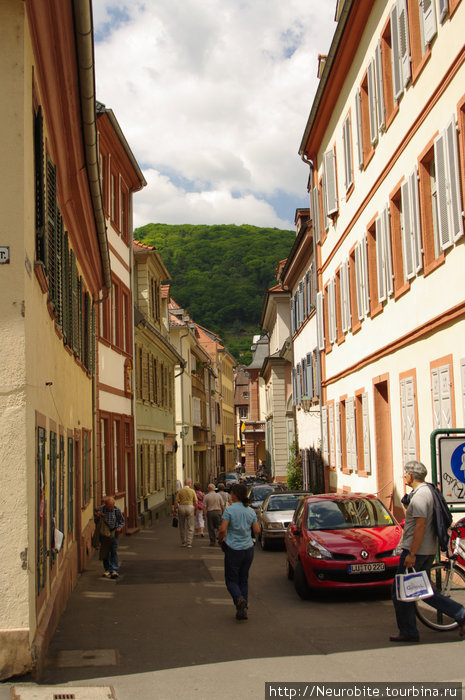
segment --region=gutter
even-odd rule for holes
[[[81,114],[83,125],[83,135],[86,167],[102,264],[104,282],[106,289],[106,294],[97,302],[99,303],[107,299],[112,285],[110,260],[99,173],[96,120],[96,106],[94,64],[93,27],[91,0],[72,0],[78,61]]]
[[[329,80],[330,73],[339,48],[339,47],[354,0],[345,0],[327,58],[314,100],[299,150],[299,155],[302,156],[305,152],[306,146],[311,132],[313,128],[326,86]]]

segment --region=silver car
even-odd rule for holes
[[[288,491],[284,492],[273,492],[268,495],[257,511],[257,517],[260,527],[260,532],[259,536],[262,549],[267,549],[271,541],[284,541],[287,528],[292,519],[295,510],[301,498],[313,494],[303,491]]]

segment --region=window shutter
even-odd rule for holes
[[[460,188],[461,179],[457,143],[457,134],[455,122],[455,118],[452,119],[446,127],[445,134],[446,142],[448,183],[449,191],[449,200],[451,231],[454,242],[458,240],[463,234],[462,206]]]
[[[394,99],[398,101],[403,91],[400,54],[399,31],[398,7],[396,2],[391,9],[390,15],[391,37],[391,56],[392,66]]]
[[[368,393],[366,392],[362,394],[362,417],[363,439],[364,461],[364,471],[367,473],[371,473],[371,463],[370,440],[369,408],[368,405]]]
[[[354,471],[357,467],[356,452],[355,418],[355,414],[354,397],[346,399],[346,439],[347,461],[347,466],[350,471]]]
[[[357,243],[355,250],[355,267],[357,307],[358,311],[358,316],[359,320],[363,320],[362,293],[362,283],[361,254],[360,243]]]
[[[292,377],[293,397],[293,405],[295,406],[297,403],[297,391],[296,374],[296,370],[294,367],[292,370]]]
[[[382,226],[384,242],[384,260],[386,276],[386,290],[388,296],[394,293],[393,274],[392,253],[391,242],[390,219],[389,208],[387,205],[382,212],[383,228]]]
[[[305,277],[305,303],[306,317],[310,315],[311,309],[311,277],[310,270],[307,270]]]
[[[444,250],[452,245],[452,236],[449,228],[448,209],[448,199],[446,153],[446,141],[444,133],[440,133],[434,142],[434,150],[437,190],[438,222],[439,234],[441,249]]]
[[[39,106],[37,113],[34,118],[34,156],[35,178],[35,217],[36,239],[36,259],[44,264],[45,269],[47,269],[47,251],[45,231],[45,189],[44,166],[44,152],[43,121],[42,108]]]
[[[62,263],[61,267],[62,273],[62,327],[65,344],[69,344],[70,332],[70,281],[69,258],[69,249],[68,234],[65,230],[63,238],[62,257]]]
[[[368,91],[369,119],[370,133],[371,144],[375,146],[378,136],[378,128],[375,85],[375,63],[373,59],[369,61],[367,73]]]
[[[313,379],[312,353],[307,353],[306,358],[306,365],[307,387],[307,393],[308,397],[312,398],[314,394]]]
[[[384,89],[381,42],[378,42],[375,52],[375,70],[376,84],[377,106],[377,115],[378,129],[383,132],[385,128],[385,112]]]
[[[327,411],[327,407],[323,406],[321,409],[322,431],[322,447],[323,457],[326,463],[328,460],[328,428]]]
[[[299,300],[299,325],[303,324],[304,318],[304,299],[303,282],[302,280],[299,284],[298,298]]]
[[[326,214],[331,215],[337,213],[338,209],[336,175],[336,159],[334,149],[331,149],[324,154],[325,174],[326,196]]]
[[[90,369],[92,377],[97,373],[95,372],[96,350],[96,338],[95,325],[96,321],[95,316],[95,305],[92,301],[91,318],[91,365]]]
[[[320,241],[321,237],[321,224],[319,202],[318,192],[318,188],[314,187],[312,190],[312,220],[314,240],[317,245]]]
[[[383,223],[382,216],[377,216],[375,224],[376,246],[377,274],[378,296],[380,302],[385,301],[387,297],[386,290],[386,274],[385,257],[384,246]]]
[[[329,342],[333,344],[336,340],[336,318],[335,295],[335,280],[331,279],[328,285],[328,318]]]
[[[409,33],[407,4],[407,0],[397,0],[398,6],[399,34],[399,41],[400,57],[402,73],[403,86],[406,87],[411,77],[410,52]]]
[[[412,255],[415,273],[417,273],[423,268],[422,255],[423,254],[422,245],[419,202],[418,179],[416,168],[413,173],[409,176],[409,186],[411,213],[411,224],[412,228],[411,235]]]
[[[301,390],[302,392],[301,373],[301,367],[300,362],[297,366],[297,378],[296,376],[297,382],[297,404],[300,405],[301,403],[302,395]]]
[[[305,357],[301,359],[302,375],[302,395],[303,397],[308,396],[307,381],[306,359]]]
[[[342,460],[341,437],[341,425],[340,408],[340,404],[338,401],[335,405],[335,431],[336,453],[336,467],[341,469],[342,465]]]
[[[420,0],[420,10],[422,14],[423,22],[425,44],[429,44],[437,32],[437,27],[435,9],[435,4],[434,0]]]
[[[316,260],[314,258],[311,265],[312,287],[312,300],[311,298],[312,306],[315,307],[316,306],[317,286],[316,264]]]
[[[431,378],[433,413],[433,424],[435,430],[441,427],[441,407],[440,392],[439,375],[439,371],[440,370],[436,369],[431,371]]]
[[[403,464],[411,460],[416,459],[417,455],[416,450],[416,430],[415,407],[414,382],[413,377],[411,377],[401,380],[401,395],[402,427],[403,457],[404,460]]]
[[[366,237],[364,236],[362,240],[357,246],[355,250],[356,276],[357,298],[358,311],[359,319],[362,320],[369,312],[369,298],[368,279],[367,256],[367,250]]]
[[[408,180],[402,184],[401,189],[402,227],[403,260],[404,262],[404,276],[405,280],[410,279],[415,276],[414,267],[414,263],[412,255],[411,234],[412,236],[411,214],[410,197],[409,182]]]
[[[358,160],[359,164],[359,169],[363,169],[364,163],[363,140],[362,122],[361,105],[361,98],[360,91],[361,90],[357,89],[355,97],[356,115],[357,139]]]
[[[433,419],[434,429],[441,428],[452,428],[452,414],[450,368],[446,365],[433,370],[431,374],[433,405]]]
[[[320,357],[317,351],[315,351],[315,356],[314,360],[316,369],[316,394],[319,400],[321,400],[321,374],[320,361]]]
[[[293,336],[295,331],[294,314],[294,300],[292,299],[290,300],[291,320],[291,333]]]
[[[329,440],[330,462],[331,466],[336,466],[335,447],[335,442],[334,419],[334,405],[328,406],[329,426]]]
[[[325,345],[324,328],[324,317],[323,292],[317,292],[317,326],[318,348],[319,350],[323,350]]]
[[[345,187],[346,191],[349,189],[353,182],[353,168],[352,155],[351,132],[351,124],[350,115],[348,115],[343,125],[343,135],[344,153],[345,175]]]
[[[75,355],[79,354],[79,296],[78,276],[75,256],[74,251],[71,251],[70,258],[71,256],[71,299],[72,321],[72,346],[71,346]]]
[[[350,328],[351,322],[350,297],[349,268],[349,263],[347,259],[342,265],[341,270],[341,283],[340,287],[341,293],[341,303],[342,317],[343,331],[348,332]]]
[[[48,262],[48,297],[55,309],[57,294],[57,246],[56,241],[57,235],[56,231],[57,221],[56,177],[56,167],[49,157],[47,157],[46,166],[46,196],[47,218],[47,240]]]
[[[439,18],[441,23],[443,22],[448,12],[448,0],[439,0]]]

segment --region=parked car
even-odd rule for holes
[[[311,495],[302,499],[297,507],[285,537],[288,578],[293,579],[296,590],[301,598],[307,598],[312,589],[334,589],[358,587],[377,587],[390,585],[397,569],[399,556],[396,552],[402,533],[402,528],[380,500],[372,495],[356,493],[350,494],[333,494]]]
[[[305,491],[275,491],[268,494],[263,502],[257,511],[257,517],[260,528],[259,537],[262,549],[268,549],[269,545],[272,541],[284,543],[285,535],[299,501],[304,496],[312,495]]]
[[[223,483],[225,487],[225,491],[230,491],[231,487],[234,483],[239,483],[239,481],[237,473],[220,473],[216,479],[215,483],[216,487],[219,483]]]
[[[263,483],[261,484],[254,484],[249,486],[248,491],[248,497],[250,505],[256,510],[261,506],[267,495],[277,490],[283,491],[287,488],[284,484],[280,483],[266,483],[268,484]]]

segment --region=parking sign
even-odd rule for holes
[[[450,437],[443,437],[439,438],[439,475],[441,490],[445,499],[449,505],[454,505],[465,506],[465,440],[463,436],[458,438]]]

